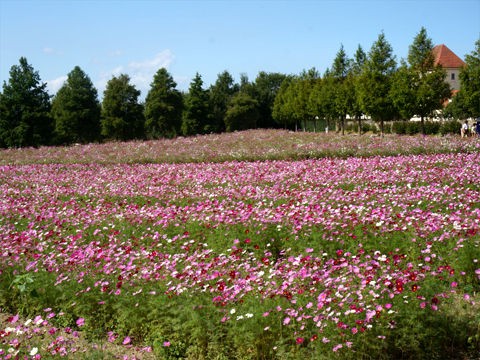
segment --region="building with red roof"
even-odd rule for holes
[[[435,65],[440,65],[446,70],[447,74],[446,80],[450,85],[454,93],[460,89],[460,83],[459,76],[460,70],[466,63],[460,58],[444,44],[434,46],[433,50],[433,54],[435,59]]]

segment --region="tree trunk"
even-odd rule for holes
[[[361,135],[362,135],[361,121],[361,117],[357,115],[356,114],[356,118],[358,123],[358,134]]]

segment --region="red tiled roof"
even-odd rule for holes
[[[445,45],[441,44],[434,47],[433,52],[435,59],[435,65],[439,64],[446,68],[459,68],[465,65],[464,61],[461,59],[454,53]]]

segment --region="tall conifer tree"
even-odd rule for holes
[[[144,125],[143,106],[137,101],[140,95],[140,91],[136,89],[134,85],[131,85],[129,76],[122,73],[119,77],[114,77],[108,81],[103,97],[102,108],[102,118],[101,122],[102,128],[102,135],[107,138],[118,140],[126,140],[142,138],[144,133],[143,130]]]
[[[145,130],[148,138],[153,139],[168,137],[174,137],[179,134],[181,127],[183,104],[183,99],[182,95],[176,88],[177,84],[165,68],[160,68],[154,76],[151,87],[147,95],[145,105]]]
[[[198,72],[190,84],[189,92],[185,101],[185,110],[183,115],[182,132],[185,135],[191,135],[207,133],[213,130],[213,126],[209,126],[210,110],[209,112],[208,92],[203,89],[203,80]]]
[[[50,114],[50,97],[46,90],[46,83],[41,83],[40,76],[27,61],[26,57],[21,57],[18,65],[11,66],[9,82],[3,84],[3,91],[0,95],[0,147],[9,147],[34,146],[49,144],[52,136],[52,120]]]
[[[90,79],[80,67],[76,66],[68,75],[67,80],[58,91],[52,102],[52,112],[55,123],[55,130],[57,137],[57,141],[64,144],[73,143],[88,143],[100,140],[100,105],[98,98],[97,91]]]

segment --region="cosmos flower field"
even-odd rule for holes
[[[4,153],[8,162],[0,166],[0,308],[4,321],[0,322],[0,359],[88,358],[99,352],[115,358],[263,359],[426,358],[473,358],[480,353],[480,181],[480,153],[477,139],[450,140],[454,150],[445,152],[445,138],[422,139],[397,137],[387,141],[383,156],[381,140],[375,139],[375,154],[334,157],[339,139],[330,142],[329,157],[300,159],[306,156],[277,156],[277,160],[243,149],[249,160],[208,161],[208,156],[194,162],[169,161],[146,163],[120,153],[118,164],[109,150],[108,161],[76,162],[67,157],[55,163],[12,161],[16,154]],[[411,142],[429,141],[427,154],[407,151]],[[247,136],[273,137],[275,133],[257,131],[237,134],[243,145]],[[392,157],[392,142],[400,144],[402,151]],[[97,156],[99,152],[88,153],[88,147],[79,147],[86,157]],[[357,136],[358,150],[369,141]],[[124,146],[146,146],[141,142]],[[45,149],[35,151],[69,151]]]

